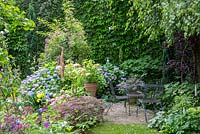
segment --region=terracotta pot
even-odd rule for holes
[[[90,93],[90,95],[95,97],[96,96],[96,92],[98,87],[98,84],[96,83],[85,83],[84,86],[85,90]]]

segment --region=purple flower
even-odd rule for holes
[[[29,112],[33,110],[34,109],[30,106],[26,106],[25,108],[24,106],[24,111]]]
[[[66,99],[69,99],[70,97],[70,95],[66,94]]]
[[[42,112],[43,112],[47,111],[47,107],[42,107]]]
[[[77,106],[73,104],[72,107],[71,105],[72,110],[76,110]]]
[[[44,125],[45,128],[48,128],[50,124],[49,122],[45,122]]]
[[[107,78],[108,78],[108,73],[106,73],[108,72],[104,73],[104,77]]]
[[[43,112],[47,111],[47,107],[41,107],[43,108],[39,108],[38,111],[39,113],[43,113]]]
[[[50,40],[49,38],[45,38],[45,43],[48,44]]]
[[[26,84],[27,82],[27,80],[23,80],[22,83],[22,84]]]
[[[11,123],[15,121],[15,118],[12,117],[8,118],[10,117],[6,117],[4,120],[5,123]]]
[[[46,94],[46,99],[49,100],[50,100],[50,95],[48,94]]]
[[[38,112],[41,113],[43,112],[41,107],[40,109],[39,107]]]
[[[22,113],[23,115],[27,115],[27,111],[23,111]]]
[[[127,79],[122,77],[121,80],[124,81]]]
[[[29,127],[29,125],[25,125],[23,126],[25,129]]]

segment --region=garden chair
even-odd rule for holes
[[[140,92],[140,87],[139,85],[145,82],[143,82],[143,81],[137,78],[132,77],[130,78],[129,78],[125,81],[124,81],[117,85],[121,90],[125,90],[126,92],[126,94],[128,97],[127,101],[129,106],[128,109],[129,107],[129,117],[131,114],[131,110],[130,112],[131,106],[130,108],[131,104],[131,101],[132,99],[137,107],[136,112],[136,116],[138,116],[138,99],[143,98],[143,95],[141,91]]]
[[[109,110],[110,110],[112,106],[114,101],[124,101],[124,106],[127,113],[127,105],[128,97],[125,93],[125,95],[119,95],[121,96],[115,94],[117,93],[114,91],[118,89],[114,88],[113,84],[110,80],[109,84],[109,88],[111,95],[112,100],[111,98],[111,104],[105,114],[107,114]]]
[[[130,109],[131,100],[134,99],[136,107],[137,107],[136,112],[136,116],[138,116],[138,107],[139,103],[138,105],[138,99],[144,98],[142,97],[144,96],[142,92],[140,92],[140,90],[137,86],[136,88],[138,89],[130,90],[132,89],[127,90],[128,101],[129,107],[129,117],[131,114],[131,110],[130,112],[131,107]]]
[[[122,86],[124,89],[125,95],[119,96],[120,95],[116,95],[115,91],[120,88],[114,88],[113,83],[111,82],[109,83],[110,91],[111,95],[114,100],[123,101],[124,101],[124,106],[127,113],[127,102],[128,104],[129,117],[131,114],[130,107],[131,99],[135,99],[135,100],[137,104],[137,99],[144,97],[142,96],[144,95],[140,92],[138,92],[138,89],[140,89],[136,86],[132,84],[130,84],[131,79],[128,79],[126,82],[126,84],[129,84],[129,86],[125,88],[124,88],[123,84]],[[113,104],[112,102],[109,108],[106,113],[107,115],[107,113],[112,106]],[[136,111],[136,116],[138,116],[138,107]]]
[[[142,105],[143,109],[144,109],[145,121],[148,122],[147,115],[147,110],[146,108],[148,104],[152,104],[153,106],[154,112],[155,114],[156,106],[158,106],[159,105],[161,109],[162,107],[162,97],[164,90],[164,86],[160,84],[143,84],[145,85],[141,85],[141,88],[144,90],[142,91],[144,95],[142,99],[139,99],[139,101]]]

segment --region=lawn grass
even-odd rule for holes
[[[87,134],[158,134],[158,131],[157,131],[153,129],[148,128],[146,124],[117,124],[105,122],[103,123],[102,123],[93,128],[89,131],[88,132]]]

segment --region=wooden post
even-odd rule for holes
[[[64,81],[64,71],[65,67],[64,60],[64,47],[61,47],[61,55],[59,57],[59,61],[61,68],[61,75],[60,73],[61,77],[61,80]]]

